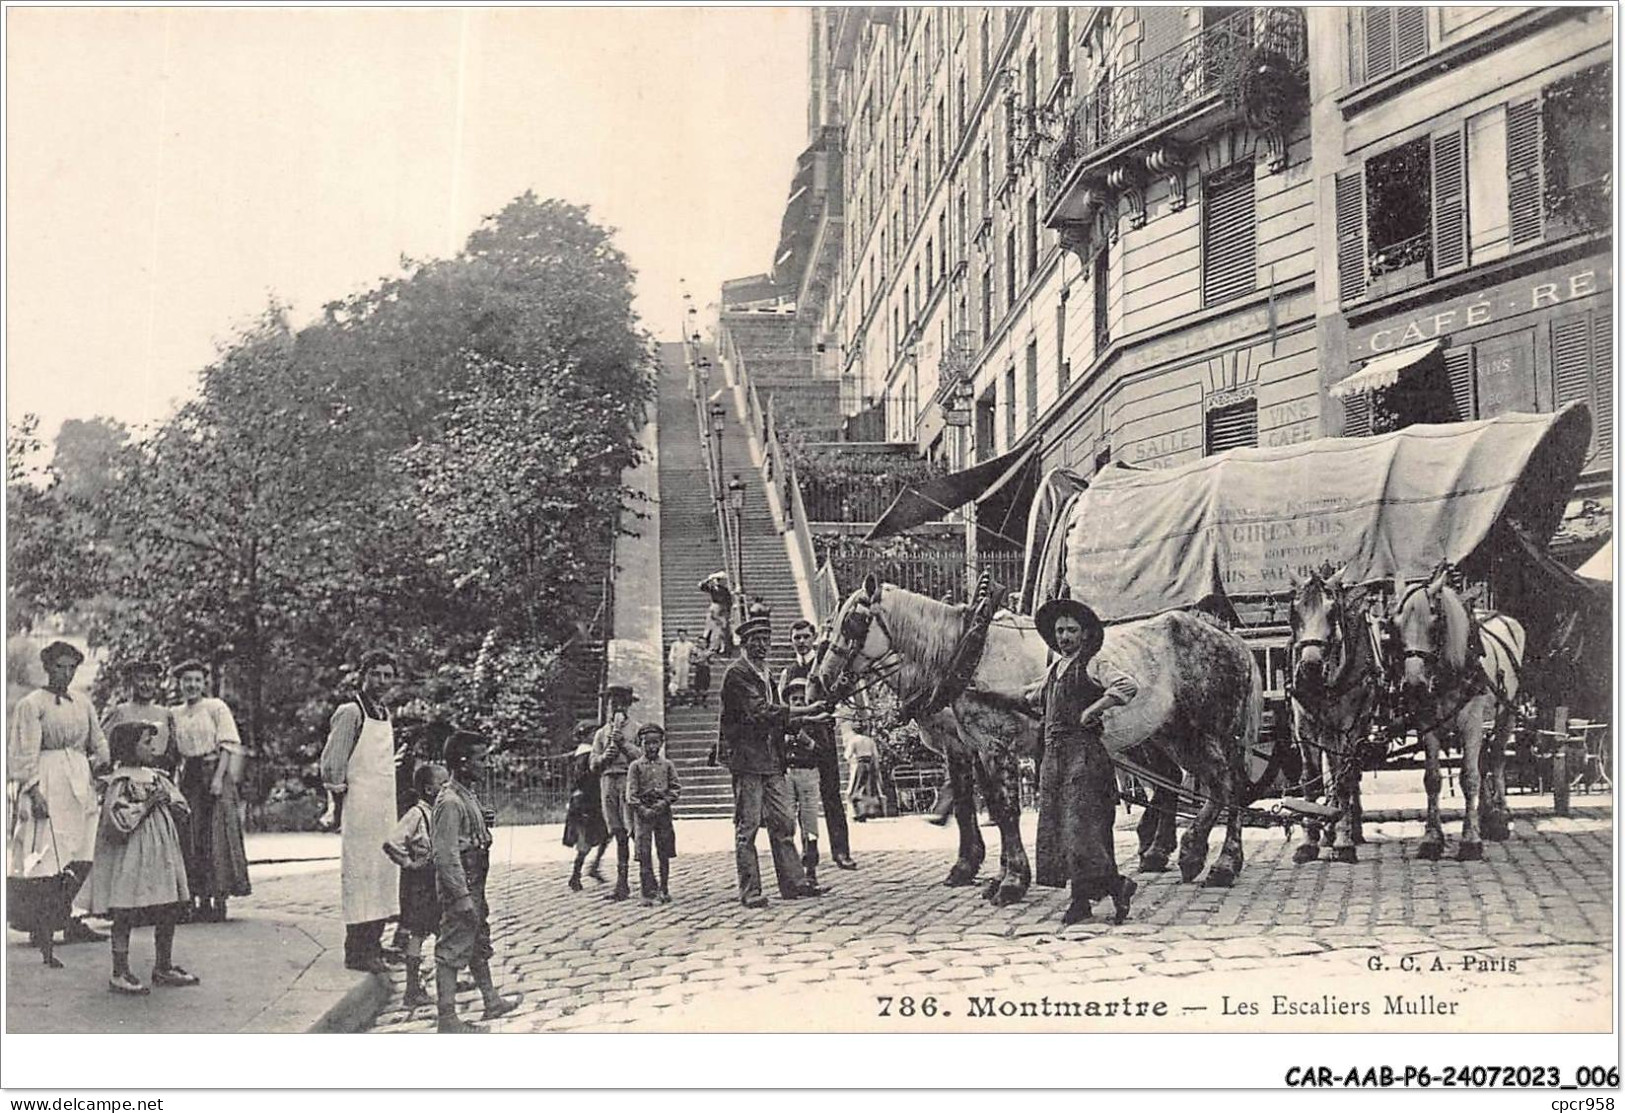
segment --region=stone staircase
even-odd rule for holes
[[[663,648],[669,647],[680,626],[696,641],[704,628],[709,599],[696,586],[703,578],[725,567],[705,466],[706,446],[701,439],[681,344],[662,344],[658,402],[658,422]],[[741,535],[745,591],[771,605],[774,623],[774,647],[769,661],[775,673],[790,660],[789,627],[802,613],[784,541],[772,519],[758,471],[751,465],[747,437],[728,391],[729,416],[722,440],[724,481],[736,474],[747,487]],[[678,767],[684,790],[675,813],[681,818],[727,817],[732,815],[731,783],[726,769],[706,766],[706,755],[717,738],[720,688],[726,662],[713,664],[710,697],[706,706],[669,706],[666,711],[668,756]]]

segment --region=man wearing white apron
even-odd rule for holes
[[[385,921],[398,914],[399,869],[380,849],[392,834],[397,820],[395,766],[396,758],[392,722],[383,700],[396,679],[395,659],[383,650],[368,652],[360,662],[360,684],[354,703],[345,703],[335,711],[321,761],[323,780],[332,793],[345,793],[341,840],[341,909],[346,927],[345,960],[347,968],[378,973],[386,971],[381,944]]]

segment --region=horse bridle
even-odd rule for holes
[[[890,646],[895,641],[877,609],[866,598],[857,601],[843,618],[834,641],[826,649],[841,667],[829,692],[832,698],[845,702],[876,684],[891,679],[901,666],[901,659],[894,648],[879,657],[870,659],[862,670],[855,671],[853,665],[865,645],[872,626],[878,623]],[[849,647],[843,653],[838,647],[843,640]],[[868,680],[860,686],[856,681]]]
[[[1433,597],[1428,591],[1430,582],[1418,582],[1408,586],[1395,606],[1390,624],[1398,629],[1398,618],[1403,612],[1407,603],[1418,592],[1422,592],[1428,607],[1428,620],[1431,638],[1432,631],[1444,620],[1435,610]],[[1431,666],[1437,661],[1439,655],[1437,650],[1432,648],[1418,648],[1403,644],[1400,654],[1401,661],[1413,659],[1418,659]],[[1436,674],[1437,669],[1430,669],[1430,687]]]

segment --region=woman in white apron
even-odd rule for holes
[[[398,915],[399,868],[382,852],[382,845],[391,837],[397,821],[394,735],[384,698],[395,680],[395,659],[384,651],[371,651],[360,663],[361,683],[354,702],[341,705],[332,716],[329,736],[321,760],[323,779],[330,791],[345,795],[341,840],[341,909],[346,928],[345,959],[347,968],[383,973],[382,935],[386,920]]]

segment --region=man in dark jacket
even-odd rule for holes
[[[844,871],[858,868],[850,855],[849,831],[839,768],[839,749],[832,724],[810,728],[818,742],[818,758],[819,789],[832,860]],[[810,680],[817,660],[814,625],[806,620],[799,620],[792,626],[791,637],[795,660],[781,672],[779,683],[781,694],[792,679]],[[811,687],[808,694],[809,701],[819,694]]]
[[[748,908],[763,908],[769,903],[761,894],[761,876],[756,847],[756,831],[766,825],[781,896],[787,899],[821,895],[823,891],[807,880],[794,845],[794,824],[785,774],[784,737],[786,730],[828,723],[831,717],[820,703],[794,710],[782,702],[766,662],[771,643],[771,621],[766,615],[756,615],[742,623],[737,632],[744,651],[726,670],[721,691],[721,712],[717,758],[732,772],[737,865],[741,900]]]

